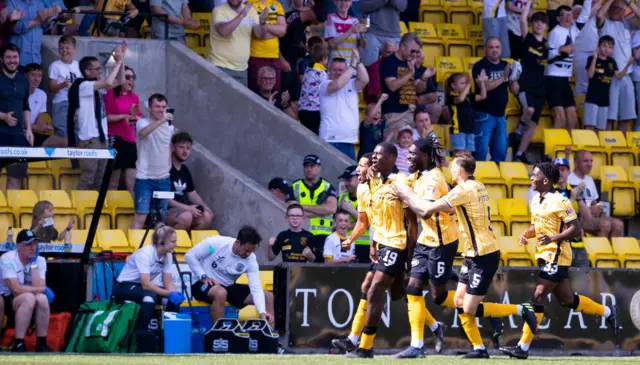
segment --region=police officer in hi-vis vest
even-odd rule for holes
[[[356,164],[346,168],[343,174],[338,177],[345,181],[345,187],[347,190],[338,197],[338,208],[348,212],[350,215],[351,225],[352,229],[357,220],[358,212],[357,191],[359,183],[358,173]],[[358,263],[370,263],[370,240],[369,229],[367,229],[364,234],[355,241],[355,255]],[[348,233],[349,237],[352,232],[351,228]]]
[[[322,250],[324,245],[324,239],[332,233],[333,215],[337,209],[337,201],[338,195],[336,189],[326,180],[320,177],[321,169],[321,165],[320,158],[315,155],[306,155],[303,160],[304,172],[304,178],[294,181],[292,185],[294,197],[297,203],[303,207],[305,216],[309,219],[310,225],[310,232],[318,238],[314,245],[317,249]],[[316,257],[322,258],[321,251]]]

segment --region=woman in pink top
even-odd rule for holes
[[[111,190],[115,190],[118,188],[122,171],[124,171],[127,190],[133,195],[133,188],[135,180],[137,154],[136,147],[136,138],[135,127],[137,119],[141,116],[138,96],[133,92],[136,76],[133,70],[129,67],[125,66],[125,83],[115,88],[108,91],[104,98],[105,108],[109,125],[108,130],[110,147],[117,151],[116,159],[114,165],[109,188]]]

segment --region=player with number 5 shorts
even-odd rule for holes
[[[548,294],[553,293],[562,306],[571,308],[575,311],[591,315],[604,316],[616,337],[621,327],[619,326],[616,306],[603,306],[584,296],[574,294],[569,281],[568,272],[572,259],[570,240],[580,236],[581,228],[571,202],[552,187],[558,182],[560,175],[559,168],[551,163],[546,162],[538,164],[534,167],[531,179],[533,189],[536,193],[531,202],[532,226],[519,237],[520,244],[527,245],[527,238],[536,238],[536,257],[540,271],[533,297],[533,303],[538,326],[544,317],[544,307]],[[516,346],[499,349],[507,355],[521,359],[526,359],[534,334],[529,324],[525,324],[520,342]]]
[[[525,321],[533,326],[536,320],[532,306],[528,303],[518,305],[489,303],[482,303],[500,263],[500,252],[496,238],[490,226],[490,212],[489,197],[483,184],[473,178],[477,162],[469,155],[462,155],[455,158],[451,165],[452,178],[458,185],[443,197],[433,202],[418,198],[403,186],[396,186],[395,190],[408,205],[423,218],[428,219],[438,212],[447,211],[454,208],[458,219],[459,238],[462,244],[464,260],[459,275],[459,281],[454,300],[455,307],[459,308],[461,324],[473,346],[474,350],[463,357],[467,358],[490,358],[483,343],[475,317],[504,317],[512,315],[521,315]]]

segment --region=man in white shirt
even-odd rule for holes
[[[141,118],[136,123],[137,150],[136,175],[134,190],[134,202],[135,214],[131,229],[142,229],[151,210],[154,191],[171,191],[170,171],[172,166],[170,144],[175,129],[172,125],[173,115],[167,110],[167,98],[161,94],[152,94],[148,100],[149,108],[149,118]],[[158,203],[160,207],[160,213],[163,218],[168,208],[168,200],[162,200]]]
[[[486,42],[491,37],[497,37],[500,41],[502,45],[502,49],[501,58],[510,58],[511,54],[509,43],[508,29],[507,22],[507,17],[504,0],[483,0],[483,37]]]
[[[198,280],[192,285],[191,292],[194,298],[211,304],[211,319],[213,324],[217,319],[224,318],[225,302],[228,302],[235,307],[241,309],[248,305],[255,305],[261,319],[266,320],[273,328],[274,322],[274,300],[271,292],[265,292],[262,288],[258,263],[254,252],[262,239],[253,227],[243,226],[238,233],[237,238],[218,236],[209,237],[202,242],[196,245],[185,254],[185,259],[193,274]],[[237,279],[246,272],[249,285],[237,284]]]
[[[116,62],[107,78],[102,81],[102,65],[96,57],[84,57],[79,64],[83,77],[75,80],[69,91],[68,132],[69,146],[92,149],[106,149],[108,132],[106,113],[104,107],[103,94],[105,90],[113,88],[123,83],[125,74],[123,60],[127,49],[126,40],[121,45],[117,46],[113,56]],[[80,180],[77,190],[98,190],[101,184],[107,160],[103,159],[80,159]]]
[[[355,261],[355,245],[351,245],[348,250],[343,250],[341,243],[347,239],[347,231],[351,225],[350,218],[350,214],[344,210],[338,210],[334,215],[334,225],[335,231],[325,239],[323,254],[325,260],[325,264],[333,264],[353,262]]]
[[[358,99],[358,94],[369,83],[369,77],[365,67],[360,61],[358,50],[353,49],[349,68],[345,59],[337,58],[331,61],[329,78],[320,84],[320,113],[321,117],[319,135],[324,140],[355,161],[355,145],[358,141],[359,122]]]
[[[2,279],[0,283],[0,293],[7,318],[7,327],[14,326],[15,330],[14,344],[11,351],[18,352],[27,352],[24,343],[24,337],[33,319],[35,319],[37,337],[36,352],[52,352],[46,343],[50,312],[50,304],[54,298],[54,294],[46,285],[46,275],[47,267],[45,258],[38,256],[37,251],[39,240],[35,233],[30,230],[21,230],[17,236],[17,249],[4,253],[0,258],[0,271]]]
[[[603,206],[599,199],[599,195],[593,178],[589,174],[591,173],[593,161],[592,155],[589,151],[580,150],[575,153],[574,158],[574,171],[568,176],[568,184],[573,188],[580,185],[584,186],[581,196],[576,197],[578,202],[583,201],[589,209],[580,209],[580,216],[582,229],[587,233],[603,237],[621,237],[624,231],[624,224],[620,219],[609,217],[603,214],[602,210]]]
[[[533,8],[533,4],[531,0],[507,0],[505,5],[507,16],[507,22],[509,45],[512,59],[519,60],[521,57],[522,37],[523,38],[520,25],[520,16],[525,6]]]
[[[30,122],[34,137],[33,147],[39,147],[50,137],[46,134],[53,131],[53,127],[44,121],[43,114],[47,112],[47,96],[45,92],[38,87],[42,80],[42,67],[38,64],[32,63],[25,66],[24,73],[29,82],[29,97],[28,99],[30,111]]]
[[[593,55],[593,51],[598,45],[599,38],[597,26],[597,14],[601,7],[601,1],[596,1],[594,5],[593,0],[585,0],[582,7],[580,14],[576,20],[576,24],[580,31],[575,42],[574,63],[576,84],[575,85],[575,95],[586,95],[589,79],[587,73],[587,61],[589,57]]]
[[[634,30],[630,19],[624,20],[626,5],[625,0],[608,0],[597,13],[597,25],[600,31],[600,36],[609,35],[615,39],[615,44],[612,56],[620,70],[624,67],[632,56],[631,37],[632,31]],[[609,118],[608,127],[609,131],[613,126],[613,122],[618,121],[616,129],[626,133],[630,121],[636,119],[636,105],[634,85],[631,79],[632,67],[629,67],[626,74],[621,80],[613,76],[611,83],[609,96],[610,100],[608,120]],[[640,16],[640,7],[635,3],[629,2],[629,7],[636,17]]]

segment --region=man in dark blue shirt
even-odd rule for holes
[[[17,72],[20,61],[20,49],[13,44],[7,43],[0,48],[0,57],[2,61],[2,72],[0,72],[0,146],[21,147],[29,147],[33,145],[33,135],[30,123],[30,110],[28,101],[29,95],[29,83],[24,74]],[[26,177],[27,169],[27,164],[15,164],[7,167],[7,189],[20,189],[20,183],[22,178]]]
[[[509,81],[510,65],[500,58],[502,47],[500,41],[497,37],[489,37],[485,44],[485,56],[473,66],[472,73],[475,81],[484,69],[488,77],[486,84],[487,92],[487,98],[475,104],[475,151],[472,156],[478,161],[484,161],[490,151],[492,161],[498,162],[505,161],[508,146],[505,113],[508,100],[508,90],[517,95],[519,88],[518,81]],[[480,89],[476,80],[476,90]]]

